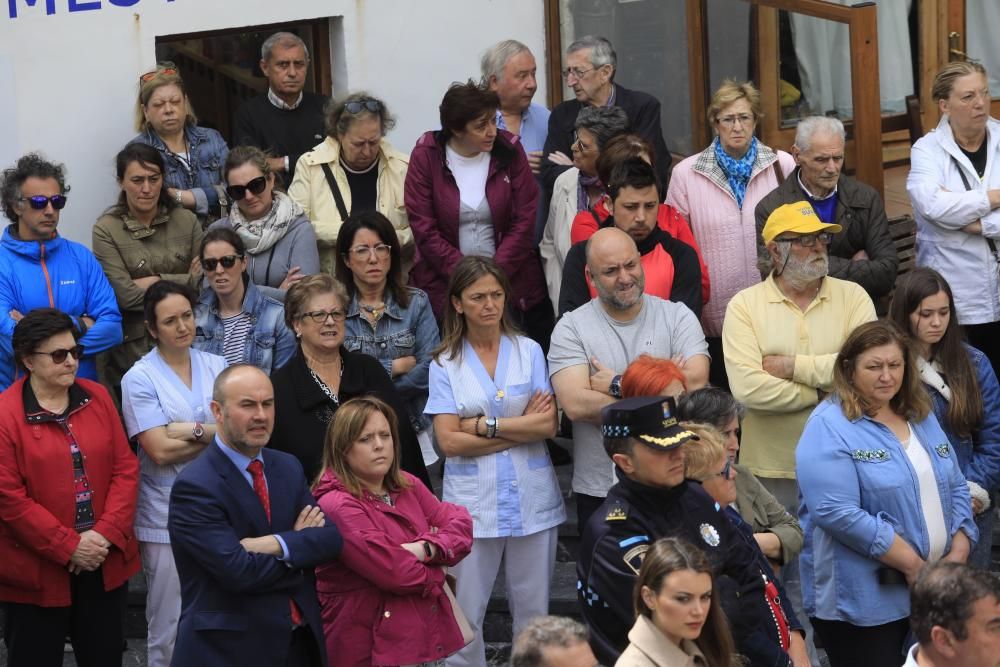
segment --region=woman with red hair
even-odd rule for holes
[[[676,398],[686,392],[685,377],[683,372],[673,360],[654,357],[647,354],[643,354],[633,361],[627,368],[621,379],[622,397],[649,396],[665,395]]]

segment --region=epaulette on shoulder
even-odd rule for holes
[[[608,509],[605,519],[606,522],[625,521],[628,517],[628,507],[620,500],[616,500]]]

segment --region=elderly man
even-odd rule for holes
[[[266,449],[274,424],[274,393],[270,380],[260,369],[246,364],[227,367],[215,380],[211,409],[217,425],[216,441],[179,473],[171,493],[168,526],[182,591],[182,606],[172,664],[188,667],[228,665],[276,665],[310,667],[326,666],[325,643],[313,567],[338,557],[343,542],[335,525],[326,526],[324,514],[314,503],[298,459],[288,454]]]
[[[996,667],[1000,653],[1000,579],[989,572],[942,560],[925,568],[911,590],[911,627],[917,641],[909,650],[904,667]]]
[[[637,397],[620,400],[602,410],[603,447],[613,464],[619,481],[611,488],[603,505],[581,529],[580,557],[577,563],[578,595],[583,616],[590,629],[594,649],[603,664],[613,665],[628,643],[628,633],[636,618],[632,592],[645,554],[657,538],[679,537],[704,550],[715,575],[725,575],[712,599],[723,605],[740,652],[754,665],[806,667],[808,660],[798,621],[791,609],[785,611],[791,632],[787,654],[765,624],[774,622],[764,597],[762,573],[749,542],[745,541],[717,504],[699,484],[685,480],[685,442],[699,437],[677,421],[675,399],[668,397]]]
[[[535,619],[514,639],[510,663],[511,667],[597,667],[598,663],[588,642],[588,628],[570,617],[544,616]]]
[[[325,96],[303,91],[309,71],[309,57],[306,45],[298,36],[287,32],[277,32],[266,39],[261,48],[260,68],[268,82],[268,93],[247,100],[238,108],[233,121],[234,144],[256,146],[268,152],[271,156],[269,161],[272,171],[287,173],[285,183],[291,183],[296,163],[301,154],[309,151],[325,138],[323,109],[327,100]]]
[[[32,309],[44,307],[56,308],[72,316],[82,335],[79,342],[84,348],[77,376],[97,381],[96,355],[120,343],[123,338],[120,313],[113,290],[95,256],[83,245],[61,237],[57,232],[61,211],[67,202],[67,187],[64,166],[49,162],[37,154],[27,154],[0,174],[0,205],[12,224],[4,230],[0,242],[0,390],[6,389],[15,379],[15,367],[11,339],[16,323]]]
[[[556,178],[572,164],[571,147],[574,140],[574,125],[580,109],[587,105],[596,106],[618,106],[625,110],[631,123],[631,131],[647,139],[654,147],[661,191],[666,192],[672,159],[662,133],[660,102],[652,96],[642,92],[629,90],[614,82],[617,65],[617,56],[610,41],[603,37],[586,36],[573,42],[568,48],[563,75],[567,85],[573,89],[576,98],[561,103],[554,108],[550,117],[541,172],[545,192],[551,195]]]
[[[613,227],[600,230],[587,241],[585,274],[595,286],[597,297],[561,318],[552,335],[548,359],[552,385],[565,414],[573,422],[574,462],[572,489],[576,493],[578,525],[582,527],[601,503],[614,482],[614,468],[603,449],[600,427],[601,409],[621,397],[621,375],[633,360],[643,354],[664,358],[677,358],[683,369],[689,391],[707,383],[709,364],[707,344],[697,318],[686,305],[644,294],[645,277],[639,251],[634,240],[625,232]]]
[[[897,276],[898,258],[889,230],[882,199],[873,188],[842,173],[845,149],[845,129],[840,119],[814,115],[799,122],[791,152],[798,166],[783,183],[758,203],[755,214],[758,237],[758,254],[763,257],[767,254],[760,233],[770,214],[781,205],[807,200],[823,223],[839,225],[843,231],[836,235],[828,251],[830,276],[860,284],[876,304],[891,291]]]
[[[550,113],[546,107],[532,101],[537,89],[535,58],[526,45],[513,39],[499,42],[486,51],[481,60],[481,71],[484,80],[492,91],[496,92],[500,103],[496,113],[497,127],[519,135],[531,169],[538,179],[541,187],[540,173]],[[542,199],[537,209],[535,237],[536,244],[540,239],[548,210],[548,199]]]

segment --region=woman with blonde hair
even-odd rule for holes
[[[758,202],[780,184],[795,168],[794,158],[787,153],[767,147],[754,136],[756,125],[762,116],[760,94],[751,83],[731,80],[724,81],[714,94],[708,109],[708,118],[716,136],[710,145],[701,152],[684,159],[673,170],[665,202],[676,208],[689,223],[708,267],[711,297],[703,306],[702,323],[713,359],[723,359],[721,338],[722,324],[728,302],[738,292],[761,281],[757,265],[755,209]],[[724,364],[713,363],[710,380],[713,385],[728,388]]]
[[[323,468],[314,485],[314,496],[326,515],[335,522],[345,542],[339,559],[315,569],[329,660],[332,667],[360,665],[415,665],[434,664],[466,645],[446,591],[445,568],[455,565],[468,554],[472,544],[472,521],[466,508],[439,500],[418,479],[400,469],[398,416],[385,402],[368,395],[345,401],[327,432],[323,450]]]
[[[140,77],[136,113],[136,128],[140,133],[131,141],[147,144],[157,149],[162,155],[166,166],[165,179],[168,194],[180,205],[195,212],[203,226],[225,214],[227,203],[224,191],[222,171],[228,152],[226,142],[216,130],[199,127],[178,69],[173,62],[160,62],[156,68]]]
[[[646,553],[634,588],[634,603],[637,619],[628,636],[630,643],[616,663],[616,667],[724,667],[740,664],[725,615],[715,597],[713,572],[710,563],[702,550],[681,539],[670,537],[656,540]]]

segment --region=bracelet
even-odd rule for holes
[[[479,437],[479,426],[480,422],[483,418],[483,415],[478,415],[476,418],[474,428],[474,434]]]
[[[176,201],[179,205],[183,205],[183,201],[182,196],[183,190],[177,188],[175,196]]]

